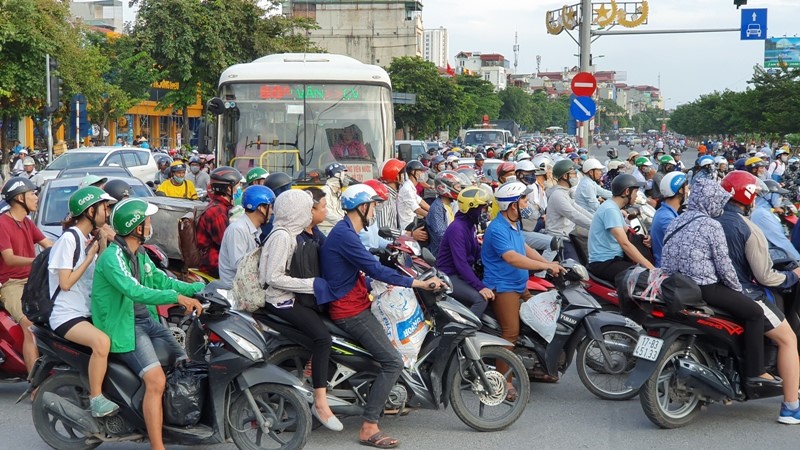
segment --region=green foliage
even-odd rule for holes
[[[480,123],[484,115],[488,115],[490,120],[499,118],[502,102],[496,92],[492,83],[478,76],[466,75],[458,75],[455,79],[457,85],[461,87],[465,95],[465,105],[461,115],[465,118],[459,125],[463,128],[467,128],[471,127],[476,123]]]

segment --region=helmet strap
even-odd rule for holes
[[[365,213],[360,212],[362,211],[357,206],[356,210],[361,221],[362,221],[362,225],[364,230],[368,230],[368,221],[367,216],[371,207],[371,203],[366,203],[367,207]]]
[[[26,212],[26,216],[30,215],[31,211],[27,204],[27,200],[26,200],[25,196],[27,192],[20,194],[17,196],[21,195],[22,197],[22,201],[17,200],[17,197],[14,197],[14,201],[24,208]]]

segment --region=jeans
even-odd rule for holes
[[[375,379],[369,393],[363,416],[365,421],[377,424],[384,409],[385,404],[391,391],[403,369],[403,361],[401,355],[389,340],[383,327],[368,308],[355,316],[344,319],[336,320],[335,323],[347,332],[354,338],[372,355],[374,360],[380,364],[381,370]]]
[[[528,246],[536,250],[545,258],[549,261],[553,261],[557,254],[555,251],[551,250],[551,244],[554,237],[543,233],[535,232],[522,231],[525,242]]]
[[[453,286],[452,297],[467,307],[480,319],[488,305],[487,300],[477,291],[471,286],[456,275],[451,275],[449,276]]]
[[[161,365],[157,354],[153,344],[154,341],[161,341],[166,347],[171,357],[175,357],[176,362],[187,359],[188,358],[183,348],[176,340],[171,331],[156,321],[151,317],[135,317],[135,350],[123,353],[118,353],[117,357],[125,363],[133,371],[141,378],[148,371]]]

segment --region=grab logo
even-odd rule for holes
[[[141,215],[138,211],[129,221],[125,222],[125,225],[126,227],[130,227],[137,222],[143,217]]]
[[[82,206],[88,202],[94,199],[96,197],[92,194],[89,194],[79,200],[78,203],[79,206]]]

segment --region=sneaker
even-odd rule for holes
[[[105,417],[116,413],[119,409],[118,405],[111,401],[105,398],[102,394],[96,397],[90,399],[90,405],[91,413],[93,417]]]
[[[778,419],[780,423],[793,425],[796,424],[800,424],[800,408],[792,410],[782,403]]]

